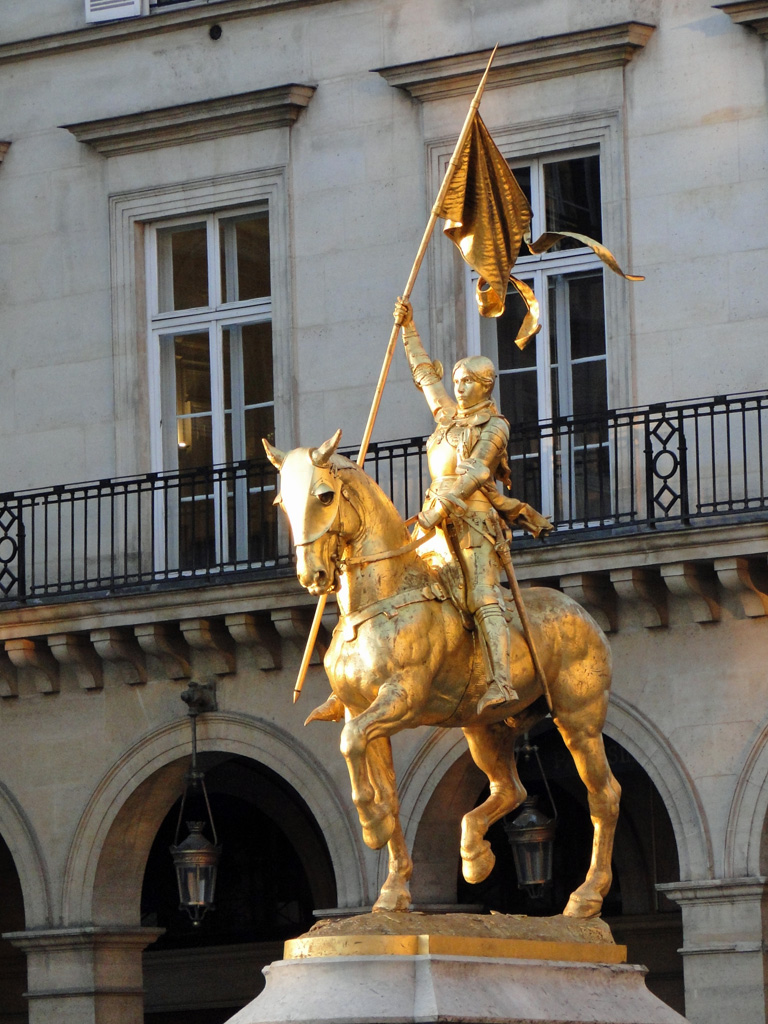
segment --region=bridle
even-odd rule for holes
[[[346,500],[351,505],[361,524],[363,520],[361,513],[352,502],[348,489],[342,486],[339,496],[337,514],[327,528],[310,542],[293,545],[297,548],[307,547],[309,543],[315,543],[323,537],[330,535],[336,538],[335,553],[332,557],[333,568],[344,574],[353,567],[391,559],[411,552],[433,537],[436,529],[432,526],[427,532],[400,547],[360,556],[342,557],[341,553],[346,543],[343,539],[343,529],[341,513],[342,500]],[[415,514],[403,524],[408,527],[416,523],[418,518]],[[355,534],[349,539],[354,540]]]

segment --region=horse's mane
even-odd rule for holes
[[[337,453],[333,455],[330,461],[331,467],[344,478],[346,482],[352,483],[355,487],[364,489],[374,502],[386,510],[394,525],[399,524],[402,528],[403,532],[407,534],[407,528],[404,520],[394,504],[381,487],[362,467],[345,456]]]

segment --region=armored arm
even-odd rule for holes
[[[442,365],[437,361],[431,362],[413,322],[412,308],[409,302],[398,299],[393,315],[397,324],[401,326],[404,346],[411,370],[414,382],[419,389],[423,392],[434,416],[442,409],[452,409],[455,404],[448,394],[442,382],[443,372]]]

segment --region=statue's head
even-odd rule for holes
[[[485,356],[471,356],[458,361],[455,365],[453,371],[454,390],[457,403],[462,410],[471,408],[489,397],[493,389],[496,378],[496,372],[493,362]]]

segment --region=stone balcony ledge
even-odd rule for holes
[[[13,698],[27,694],[60,692],[63,679],[83,690],[98,690],[115,679],[132,686],[158,680],[224,676],[236,672],[245,649],[249,649],[249,664],[264,672],[299,663],[317,602],[292,577],[274,580],[248,581],[78,600],[0,610],[0,697]],[[763,523],[701,528],[529,547],[516,552],[515,561],[521,586],[546,585],[560,589],[581,603],[608,633],[637,629],[653,629],[765,617],[768,612],[768,530]],[[328,604],[313,662],[318,663],[337,618],[333,599]]]

